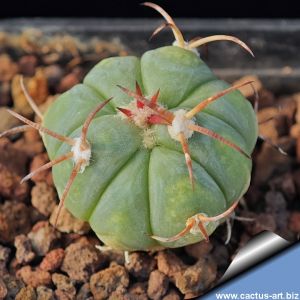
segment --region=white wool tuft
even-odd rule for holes
[[[201,231],[199,227],[199,223],[200,223],[199,219],[195,216],[192,218],[195,220],[195,224],[193,226],[190,230],[190,233],[194,235],[196,235],[200,233],[201,233]]]
[[[143,130],[142,134],[143,140],[143,144],[144,148],[148,149],[152,149],[156,144],[155,136],[154,134],[154,130],[150,128],[147,128]]]
[[[147,106],[146,105],[142,108],[138,108],[136,104],[136,103],[135,99],[134,101],[131,101],[127,106],[123,107],[131,111],[132,115],[132,120],[136,126],[137,126],[140,128],[145,129],[149,127],[148,120],[152,113],[153,115],[153,110]],[[119,114],[123,120],[127,118],[127,116],[121,112],[119,112]]]
[[[194,235],[196,235],[200,233],[201,233],[201,231],[199,227],[200,221],[200,220],[197,215],[193,216],[192,219],[194,219],[195,222],[193,226],[190,230],[190,233]],[[210,222],[204,222],[202,223],[205,228],[207,228],[207,227],[209,223]],[[203,213],[200,214],[204,216],[207,217],[207,215]],[[213,222],[216,223],[220,223],[217,221]]]
[[[72,148],[71,150],[73,153],[73,160],[76,165],[79,162],[83,162],[81,166],[80,173],[83,173],[86,167],[89,166],[91,157],[91,147],[86,148],[88,149],[82,150],[81,147],[81,142],[82,144],[81,138],[74,138],[75,142],[75,144]]]
[[[190,48],[188,42],[184,42],[184,49],[188,50],[194,53],[199,57],[200,57],[200,53],[196,50],[198,49],[192,48]],[[176,39],[173,43],[173,46],[178,46],[178,43]]]
[[[133,118],[134,122],[138,127],[143,128],[143,129],[148,127],[148,119],[153,113],[152,109],[146,106],[144,106],[144,107],[140,109],[136,108],[133,113],[134,113]]]
[[[194,125],[195,123],[193,119],[187,119],[184,115],[188,112],[184,109],[180,109],[174,112],[174,118],[172,122],[172,125],[168,126],[168,130],[171,137],[176,140],[178,141],[179,139],[178,137],[179,133],[183,133],[186,139],[189,139],[193,134],[193,130],[189,129],[188,126],[190,125]]]

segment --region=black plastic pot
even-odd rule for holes
[[[205,36],[215,34],[226,34],[236,36],[247,43],[256,55],[254,59],[240,47],[230,42],[221,42],[211,43],[208,47],[208,55],[203,57],[206,62],[221,77],[230,82],[244,75],[252,74],[258,75],[266,87],[277,93],[286,93],[300,91],[300,20],[249,20],[245,19],[237,20],[226,19],[222,20],[178,19],[177,23],[185,35],[186,39],[190,39],[196,36]],[[149,42],[149,38],[154,29],[162,23],[162,19],[134,19],[130,20],[118,19],[10,19],[0,21],[0,30],[13,33],[21,31],[25,28],[31,27],[38,28],[48,35],[60,33],[69,33],[85,41],[96,36],[102,39],[110,40],[118,37],[124,45],[128,48],[130,53],[141,54],[146,50],[160,46],[170,44],[173,40],[171,33],[166,31],[161,33]]]

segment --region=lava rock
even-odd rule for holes
[[[59,241],[61,237],[61,236],[60,232],[59,232],[46,221],[41,221],[35,224],[35,225],[29,233],[28,236],[31,241],[32,245],[33,248],[37,255],[41,256],[45,256],[49,251],[55,248],[59,245]]]
[[[25,76],[34,76],[38,61],[37,57],[33,55],[25,55],[21,57],[19,61],[19,71]]]
[[[76,291],[76,289],[73,283],[70,279],[70,278],[66,276],[61,274],[56,273],[52,275],[52,280],[53,282],[57,288],[55,291],[56,298],[59,300],[71,300],[75,299]]]
[[[0,141],[0,195],[6,199],[12,199],[21,201],[25,200],[27,196],[29,191],[29,187],[26,182],[21,185],[20,182],[26,171],[26,166],[28,159],[22,150],[17,148],[14,144],[10,143],[8,139],[2,138]]]
[[[6,266],[9,260],[10,252],[11,252],[10,248],[5,247],[0,244],[0,277],[4,275],[7,271]]]
[[[10,82],[1,82],[0,80],[0,106],[10,106],[12,102],[12,101],[10,90],[11,90]]]
[[[164,300],[180,300],[181,298],[178,293],[175,289],[170,289],[170,291],[161,299]]]
[[[19,291],[24,287],[24,283],[20,280],[9,274],[5,274],[2,278],[3,281],[7,289],[7,294],[5,299],[8,300],[14,300]]]
[[[212,251],[213,247],[213,246],[210,242],[202,241],[197,243],[196,243],[185,247],[185,252],[190,256],[196,259],[200,259],[207,255]]]
[[[251,86],[250,84],[249,84],[239,88],[238,90],[247,98],[254,95],[254,88],[256,92],[260,92],[262,88],[262,83],[258,77],[257,76],[249,75],[248,76],[244,76],[233,83],[233,85],[240,84],[249,81],[253,81]]]
[[[37,105],[39,105],[45,102],[49,94],[48,90],[48,86],[47,79],[42,68],[37,68],[34,77],[24,79],[24,83],[29,94],[34,100]],[[14,105],[14,108],[17,112],[26,117],[30,117],[33,113],[32,109],[29,104],[23,92],[20,84],[21,76],[16,74],[12,80],[12,93]]]
[[[17,74],[18,70],[18,65],[14,62],[12,60],[10,56],[6,54],[1,54],[0,57],[0,81],[9,81]]]
[[[282,194],[282,193],[275,191],[269,191],[265,196],[266,206],[266,210],[265,208],[266,213],[272,215],[276,223],[276,227],[279,231],[283,229],[288,227],[287,226],[289,214],[287,210],[287,206],[286,201]]]
[[[72,232],[80,234],[84,234],[89,232],[90,231],[90,227],[88,223],[79,219],[75,218],[68,210],[65,206],[61,208],[59,217],[57,218],[58,208],[58,204],[54,209],[51,215],[50,220],[50,224],[54,225],[56,221],[56,227],[60,232],[70,233]]]
[[[223,244],[219,243],[214,247],[212,254],[212,258],[216,260],[214,261],[218,261],[218,268],[221,269],[223,268],[224,272],[226,270],[230,262],[230,259],[228,246],[226,246],[222,243]]]
[[[81,82],[80,81],[82,77],[82,70],[79,68],[75,68],[72,72],[64,76],[61,80],[57,90],[59,92],[57,93],[62,93],[70,89],[77,84]]]
[[[31,180],[37,184],[37,183],[41,182],[45,182],[49,185],[53,186],[53,182],[51,169],[48,169],[41,172],[39,172],[32,177]],[[49,160],[47,153],[41,153],[37,155],[36,155],[31,162],[30,167],[30,172],[32,172],[50,161]]]
[[[52,212],[56,206],[57,196],[55,189],[51,186],[49,185],[45,182],[37,182],[35,186],[32,188],[31,193],[31,202],[34,207],[43,215],[47,217],[49,217]]]
[[[13,242],[16,236],[22,234],[26,234],[30,230],[31,226],[29,208],[23,203],[15,201],[7,201],[3,203],[5,204],[0,205],[0,241],[11,243]]]
[[[52,65],[45,67],[44,71],[48,82],[49,88],[51,90],[55,90],[62,78],[64,73],[62,68],[61,67],[61,66],[55,64],[53,65]]]
[[[27,285],[29,285],[35,288],[41,285],[49,286],[51,283],[51,277],[50,273],[39,269],[34,269],[33,270],[31,266],[25,266],[23,267],[17,271],[17,277],[23,280],[23,282]]]
[[[276,177],[269,182],[269,184],[272,190],[278,190],[282,192],[287,200],[291,201],[289,202],[293,201],[297,193],[295,181],[293,176],[294,175],[288,172],[280,176]]]
[[[187,268],[183,272],[177,273],[176,277],[175,286],[179,289],[181,293],[185,294],[188,299],[193,296],[197,296],[209,288],[211,284],[215,281],[216,277],[216,273],[217,267],[215,262],[211,259],[201,259],[195,264]]]
[[[15,147],[17,147],[23,151],[24,155],[31,159],[33,158],[44,151],[44,146],[42,141],[40,140],[34,142],[28,141],[25,138],[25,134],[24,137],[23,137],[19,139],[14,143]]]
[[[29,189],[28,185],[25,181],[25,183],[21,185],[20,182],[22,178],[18,175],[0,163],[0,196],[2,196],[6,198],[7,199],[13,199],[23,201],[26,197],[28,193]]]
[[[175,279],[176,273],[184,271],[188,266],[183,263],[183,261],[172,252],[168,250],[164,251],[159,251],[156,257],[157,261],[158,270],[160,271],[169,277],[172,282],[175,282]]]
[[[106,261],[106,259],[86,238],[82,238],[77,241],[69,245],[65,250],[65,256],[61,268],[61,270],[67,273],[71,279],[80,282],[87,282],[92,274],[98,270],[103,266]]]
[[[22,288],[16,296],[15,300],[36,300],[37,298],[34,288],[30,286],[25,286],[27,287]]]
[[[262,214],[257,214],[249,212],[245,213],[242,214],[242,216],[247,218],[251,218],[255,221],[251,222],[244,222],[243,225],[248,233],[253,236],[266,230],[268,231],[275,232],[276,230],[276,222],[271,214],[261,213]]]
[[[276,149],[269,145],[265,143],[262,146],[260,153],[256,156],[256,166],[253,179],[253,185],[260,186],[266,184],[272,175],[276,173],[282,173],[286,171],[290,171],[292,163],[292,158],[281,153]],[[278,145],[282,147],[284,151],[288,151],[289,143],[291,142],[289,138],[288,140],[282,138],[278,141]]]
[[[87,282],[83,284],[79,290],[76,296],[76,300],[93,300],[92,294],[90,289],[90,285],[89,282]]]
[[[154,258],[147,253],[145,252],[135,252],[129,255],[129,262],[125,266],[128,272],[132,275],[138,279],[145,279],[149,277],[150,273],[154,270],[156,266],[156,262]]]
[[[30,240],[26,235],[22,234],[15,237],[15,241],[14,244],[16,248],[16,258],[19,264],[25,264],[30,262],[34,259],[36,255],[35,254],[32,250],[32,246]]]
[[[276,143],[278,139],[279,135],[278,116],[279,116],[278,111],[279,110],[273,107],[269,107],[261,110],[258,113],[259,131],[260,135],[269,139],[273,142]]]
[[[7,111],[8,107],[0,107],[0,121],[1,119],[0,126],[0,134],[7,130],[8,130],[21,124],[19,120],[13,116]]]
[[[123,290],[128,287],[129,283],[129,276],[124,267],[117,265],[115,265],[92,275],[90,279],[90,288],[95,300],[99,300],[108,298],[112,293],[119,290]]]
[[[156,271],[151,272],[149,279],[147,293],[150,299],[157,300],[161,299],[166,293],[168,289],[169,283],[169,281],[166,275],[158,270],[154,270]]]
[[[128,295],[129,299],[144,300],[148,300],[147,291],[147,282],[135,282],[128,290]]]
[[[5,284],[3,280],[0,278],[0,299],[4,299],[6,297],[7,293],[8,292]]]
[[[48,288],[45,286],[39,286],[36,288],[37,296],[37,300],[55,300],[54,296],[54,292],[49,288]]]
[[[58,249],[55,249],[46,254],[46,255],[43,259],[40,265],[40,269],[43,269],[41,270],[52,272],[58,269],[61,265],[63,261],[65,253],[64,254],[64,249],[60,248],[56,248]]]
[[[289,229],[294,232],[298,234],[300,233],[300,212],[295,212],[297,211],[293,212],[292,212],[289,218]]]

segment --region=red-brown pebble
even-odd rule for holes
[[[76,296],[76,300],[93,300],[92,294],[91,293],[90,286],[89,282],[87,282],[83,284],[80,288]]]
[[[26,156],[32,159],[33,158],[37,155],[43,152],[44,152],[44,146],[42,141],[41,140],[33,142],[31,142],[27,141],[24,137],[22,137],[15,142],[14,145],[22,150]]]
[[[161,251],[156,255],[158,270],[160,271],[169,277],[174,283],[176,273],[180,272],[187,268],[187,265],[186,265],[182,262],[180,258],[170,251]]]
[[[54,292],[49,288],[45,286],[39,286],[36,288],[37,296],[37,300],[55,300],[54,296]]]
[[[37,299],[35,290],[34,289],[32,286],[27,286],[23,288],[22,288],[16,296],[15,300],[35,300]]]
[[[202,258],[207,255],[212,251],[213,247],[211,243],[210,242],[202,241],[197,243],[196,243],[185,247],[185,252],[190,256],[196,259],[198,259]]]
[[[166,275],[158,270],[154,270],[156,271],[151,272],[149,279],[147,293],[150,299],[157,300],[161,299],[166,293],[168,289],[169,283],[169,281]]]
[[[91,274],[95,272],[106,262],[106,258],[91,244],[90,244],[86,238],[82,238],[77,241],[69,245],[65,250],[65,256],[62,263],[61,270],[67,273],[71,279],[80,282],[85,282],[89,280]]]
[[[135,252],[131,254],[130,253],[130,257],[129,262],[125,266],[129,273],[135,277],[139,279],[145,279],[149,277],[150,273],[154,270],[156,266],[156,262],[154,258],[147,253],[143,252]]]
[[[72,88],[72,87],[80,82],[81,74],[81,73],[80,69],[76,68],[70,73],[63,77],[60,83],[58,88],[58,92],[61,93],[66,91]]]
[[[32,128],[32,129],[27,130],[23,133],[24,137],[24,140],[28,143],[40,142],[41,140],[41,136],[39,132],[39,131],[36,130]]]
[[[32,250],[32,246],[30,240],[26,235],[23,234],[21,235],[16,236],[14,244],[16,248],[16,258],[19,264],[24,264],[31,262],[35,257],[35,253]]]
[[[189,267],[182,272],[178,273],[177,272],[175,285],[179,289],[182,294],[193,296],[197,296],[209,288],[211,284],[215,281],[217,268],[216,264],[213,260],[209,259],[201,259],[194,265]]]
[[[13,242],[15,237],[20,234],[24,233],[25,235],[29,231],[31,226],[29,210],[25,204],[19,202],[13,201],[6,201],[4,204],[0,205],[0,241],[11,243]]]
[[[147,282],[136,282],[129,287],[128,291],[128,295],[129,299],[144,300],[148,300],[147,291]]]
[[[38,61],[37,62],[37,57],[33,55],[24,55],[26,56],[22,56],[19,61],[19,68],[21,73],[26,76],[34,76],[35,72],[35,69],[37,65]]]
[[[296,233],[300,233],[300,212],[292,212],[289,219],[289,229],[294,232]]]
[[[52,280],[53,282],[57,288],[55,291],[56,298],[59,300],[71,300],[75,299],[76,291],[76,289],[73,284],[69,277],[66,276],[61,274],[56,273],[52,275]]]
[[[10,249],[10,248],[5,247],[0,244],[0,279],[6,272],[7,274],[7,270],[6,266],[8,262],[11,250]]]
[[[6,199],[11,199],[23,201],[26,197],[28,195],[29,187],[27,183],[21,185],[20,182],[26,171],[26,166],[28,159],[22,150],[17,148],[14,144],[10,143],[8,139],[2,138],[4,139],[0,139],[0,195]]]
[[[64,249],[60,248],[56,249],[55,249],[46,254],[40,265],[40,269],[43,269],[41,270],[52,272],[58,269],[61,265],[64,258]]]
[[[6,81],[7,82],[1,82],[0,80],[0,106],[10,106],[12,102],[11,93],[11,89],[10,91],[11,85],[10,87],[10,82]]]
[[[58,205],[57,204],[54,208],[50,217],[50,223],[54,226],[55,224],[56,229],[60,231],[60,232],[69,233],[73,232],[74,233],[85,234],[89,232],[90,231],[90,227],[89,223],[81,220],[75,217],[70,213],[66,207],[62,207],[60,211],[59,212],[59,217],[57,218],[58,209]]]
[[[129,283],[129,277],[124,267],[117,265],[115,265],[92,275],[90,279],[90,288],[95,300],[100,300],[108,298],[112,293],[119,290],[123,290],[128,287]]]
[[[47,217],[49,217],[52,212],[56,206],[57,196],[55,189],[51,186],[49,185],[45,182],[37,182],[35,186],[32,188],[31,193],[31,202],[34,207],[43,215]]]
[[[22,123],[8,112],[7,109],[9,109],[9,107],[5,106],[1,106],[1,100],[2,102],[1,95],[1,82],[0,85],[0,121],[1,119],[0,126],[0,134],[5,131],[13,128],[20,125]],[[14,138],[18,134],[9,136],[9,138]],[[6,139],[7,143],[8,141],[8,139]],[[4,153],[3,153],[4,155],[6,154]],[[5,139],[3,139],[4,140],[5,142]]]
[[[44,68],[44,72],[47,79],[48,83],[50,89],[56,89],[60,81],[63,76],[63,69],[58,65],[54,64]]]
[[[12,60],[10,56],[6,54],[1,54],[0,57],[0,81],[10,81],[13,77],[18,71],[18,65],[14,62]]]
[[[24,286],[24,285],[23,281],[9,274],[6,274],[2,276],[2,279],[7,289],[7,296],[6,294],[7,299],[15,299],[15,298],[17,294]]]
[[[7,289],[5,284],[3,280],[0,278],[0,299],[4,299],[6,297],[7,293]]]
[[[249,234],[254,236],[255,235],[265,230],[267,230],[273,232],[276,230],[276,222],[271,214],[261,213],[263,214],[245,213],[241,216],[251,218],[255,221],[251,222],[244,222],[243,225],[245,226],[246,230]]]
[[[41,182],[45,182],[49,185],[53,185],[53,182],[51,169],[46,170],[41,172],[39,172],[30,179],[36,183]],[[30,167],[30,172],[32,172],[40,167],[45,164],[49,162],[49,159],[47,153],[42,153],[37,155],[36,155],[31,162]]]
[[[175,289],[171,289],[162,299],[163,300],[180,300],[181,298],[178,293]]]
[[[22,178],[22,177],[13,172],[4,166],[0,163],[0,196],[2,196],[8,199],[12,199],[19,200],[23,201],[26,197],[28,193],[29,189],[28,185],[25,181],[25,183],[21,185],[20,182]]]
[[[23,280],[26,285],[30,285],[35,288],[41,285],[43,285],[47,286],[51,284],[51,276],[49,272],[44,271],[40,269],[33,269],[29,266],[25,266],[23,267],[17,271],[17,276]]]
[[[47,254],[50,250],[54,249],[59,243],[59,242],[61,235],[57,230],[46,221],[41,221],[35,224],[35,225],[29,233],[28,236],[30,238],[33,248],[37,255],[43,256]]]

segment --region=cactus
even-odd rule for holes
[[[247,45],[234,37],[221,35],[195,39],[187,43],[172,18],[160,7],[152,3],[143,3],[161,13],[167,22],[154,31],[154,35],[166,27],[172,28],[175,38],[174,44],[146,52],[141,58],[130,56],[104,59],[90,71],[83,82],[60,96],[50,107],[44,116],[40,115],[41,123],[34,123],[11,111],[9,112],[27,124],[10,132],[24,131],[30,126],[40,131],[51,161],[46,165],[26,176],[23,180],[28,180],[37,172],[52,167],[55,185],[60,196],[60,206],[65,205],[75,217],[89,222],[93,230],[106,245],[123,250],[151,250],[163,247],[179,247],[207,239],[223,220],[230,215],[249,186],[251,173],[251,154],[257,139],[257,121],[252,106],[237,89],[252,82],[232,86],[217,78],[199,56],[196,48],[212,41],[223,40],[235,42],[252,54]],[[37,108],[23,86],[23,90],[37,113]]]

